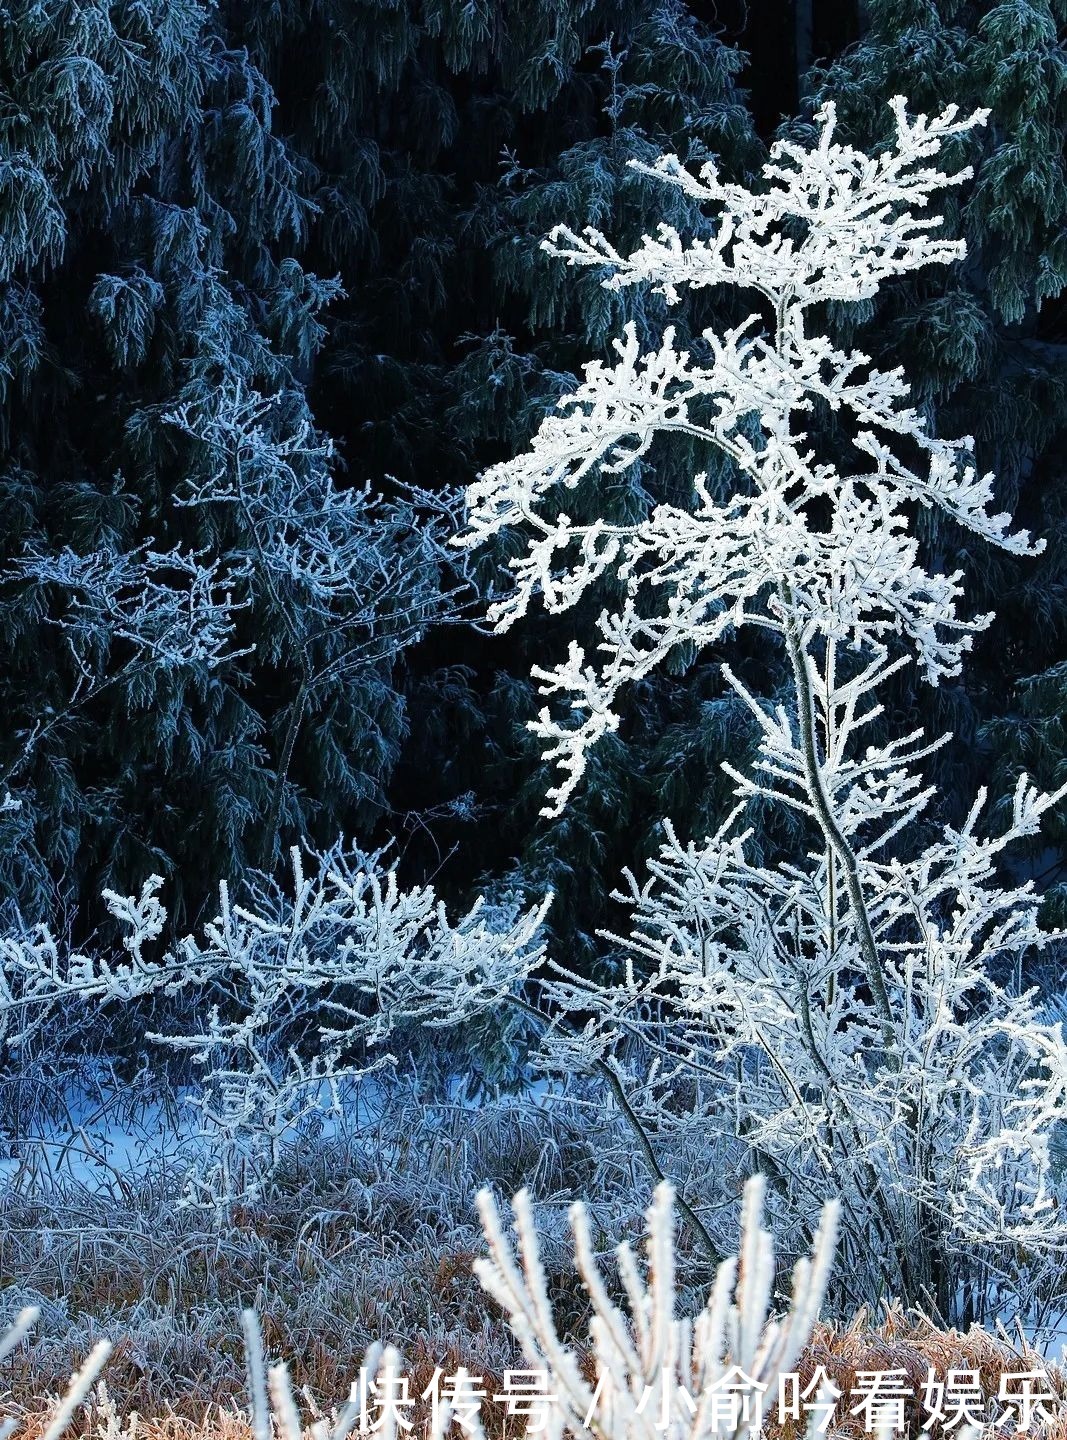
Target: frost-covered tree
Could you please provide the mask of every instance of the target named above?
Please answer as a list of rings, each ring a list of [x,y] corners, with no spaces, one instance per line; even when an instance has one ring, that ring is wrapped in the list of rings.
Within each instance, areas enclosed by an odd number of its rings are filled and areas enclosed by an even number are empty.
[[[910,116],[896,98],[894,144],[871,157],[838,140],[833,105],[823,107],[813,144],[776,143],[758,188],[726,183],[711,162],[694,174],[666,155],[650,171],[715,214],[709,229],[687,240],[668,222],[626,254],[595,229],[556,228],[545,247],[575,265],[595,268],[610,291],[651,285],[673,305],[688,291],[730,285],[758,298],[742,323],[678,346],[673,327],[647,348],[627,326],[612,367],[595,360],[522,454],[491,467],[469,491],[469,528],[460,542],[474,547],[512,525],[534,530],[527,549],[510,560],[516,587],[490,614],[500,630],[515,623],[538,593],[551,613],[569,609],[610,570],[626,585],[622,607],[601,612],[596,663],[576,643],[556,668],[535,670],[542,692],[564,703],[562,720],[547,705],[531,726],[561,771],[545,814],[560,813],[581,783],[591,748],[619,725],[617,695],[680,651],[706,650],[751,627],[784,655],[792,682],[786,701],[767,704],[739,668],[722,673],[757,725],[758,759],[750,771],[727,764],[737,803],[705,841],[682,843],[672,829],[646,883],[628,876],[634,924],[628,936],[612,935],[614,974],[598,981],[556,964],[543,992],[551,1022],[544,1050],[556,1067],[607,1066],[628,1092],[627,1108],[649,1154],[695,1132],[703,1138],[690,1198],[709,1198],[709,1178],[754,1166],[768,1173],[777,1202],[795,1217],[812,1193],[842,1195],[846,1273],[863,1296],[885,1288],[950,1314],[986,1308],[997,1286],[972,1279],[978,1250],[990,1275],[1020,1283],[1033,1258],[1063,1240],[1048,1145],[1065,1100],[1067,1053],[1058,1025],[1042,1024],[1032,996],[997,983],[997,963],[1044,943],[1033,884],[998,884],[996,858],[1059,801],[1020,779],[1008,823],[985,835],[980,794],[962,826],[944,826],[929,844],[915,826],[935,797],[919,767],[944,740],[877,731],[885,682],[913,661],[930,685],[959,673],[964,653],[993,617],[961,615],[962,575],[923,563],[915,516],[935,508],[984,542],[1024,556],[1042,548],[993,509],[993,478],[974,469],[971,438],[938,438],[913,403],[902,370],[880,371],[860,349],[840,350],[820,328],[826,306],[863,305],[894,277],[963,259],[965,243],[944,239],[930,199],[971,172],[942,173],[935,159],[987,116]],[[687,503],[661,503],[633,523],[575,522],[571,494],[605,488],[672,432],[684,432],[728,464],[695,474]],[[781,807],[797,818],[798,852],[771,864],[751,852],[753,806]],[[849,459],[819,456],[807,431],[813,415],[839,415]]]

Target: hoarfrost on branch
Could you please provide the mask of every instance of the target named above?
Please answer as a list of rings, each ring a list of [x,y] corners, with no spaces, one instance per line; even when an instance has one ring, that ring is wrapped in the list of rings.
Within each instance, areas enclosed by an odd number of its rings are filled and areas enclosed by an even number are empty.
[[[758,727],[758,756],[750,773],[727,763],[737,802],[710,839],[683,842],[671,827],[646,880],[625,874],[633,926],[625,933],[600,932],[614,946],[615,978],[598,982],[554,962],[542,987],[545,1061],[561,1071],[610,1067],[648,1154],[673,1155],[690,1170],[695,1203],[713,1178],[755,1166],[768,1174],[775,1203],[794,1218],[811,1194],[842,1195],[848,1271],[948,1313],[981,1245],[998,1275],[1013,1251],[1024,1270],[1065,1243],[1048,1142],[1064,1112],[1067,1054],[1059,1024],[1046,1024],[1034,997],[1007,982],[1016,958],[1053,938],[1038,925],[1039,898],[1030,882],[1002,888],[995,870],[1003,849],[1036,829],[1065,791],[1043,796],[1021,775],[1007,824],[987,833],[984,791],[959,829],[934,826],[920,762],[949,738],[889,733],[877,692],[912,659],[932,685],[958,673],[973,638],[993,617],[961,613],[963,575],[929,568],[912,525],[916,506],[935,508],[988,543],[1023,556],[1043,548],[993,507],[993,478],[975,468],[972,437],[941,439],[913,403],[903,370],[880,370],[863,351],[840,349],[812,320],[823,302],[867,301],[891,278],[963,258],[964,242],[942,238],[929,199],[972,173],[937,169],[937,156],[987,115],[913,116],[895,99],[896,144],[873,158],[838,140],[833,105],[819,111],[814,145],[775,144],[758,193],[724,181],[710,162],[694,177],[669,155],[643,171],[717,211],[713,236],[688,242],[667,224],[624,256],[599,231],[556,228],[542,248],[573,265],[602,268],[607,289],[649,285],[676,305],[687,289],[729,284],[759,297],[754,313],[725,333],[707,329],[683,349],[672,326],[646,351],[631,323],[614,343],[615,362],[593,361],[523,453],[489,468],[469,490],[465,545],[476,546],[506,526],[525,526],[530,545],[512,561],[515,588],[490,614],[499,631],[518,621],[538,593],[549,611],[566,611],[607,574],[622,592],[617,610],[599,614],[596,660],[574,641],[561,664],[533,672],[569,720],[546,706],[530,725],[561,772],[542,814],[559,816],[583,779],[589,747],[618,726],[620,688],[648,675],[682,644],[695,654],[750,624],[783,649],[792,686],[784,703],[767,704],[726,664],[721,670]],[[692,505],[658,504],[634,524],[575,523],[566,494],[628,468],[672,431],[718,450],[732,493],[695,474]],[[745,814],[752,803],[786,807],[804,828],[806,852],[770,864],[753,860]],[[854,460],[848,468],[819,457],[815,412],[840,411]]]

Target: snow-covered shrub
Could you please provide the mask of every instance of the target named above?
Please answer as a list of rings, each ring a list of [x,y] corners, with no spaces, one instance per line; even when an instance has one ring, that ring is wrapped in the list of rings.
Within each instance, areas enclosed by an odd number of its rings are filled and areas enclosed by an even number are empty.
[[[814,1196],[841,1195],[845,1282],[859,1300],[889,1290],[951,1314],[996,1308],[999,1286],[1027,1283],[1065,1237],[1048,1149],[1067,1097],[1067,1052],[1060,1027],[1002,978],[1018,955],[1045,942],[1033,883],[1000,884],[998,857],[1066,794],[1041,795],[1020,775],[1007,824],[987,826],[983,791],[962,825],[935,828],[920,764],[944,740],[896,733],[878,698],[892,674],[913,661],[931,685],[959,672],[964,653],[992,616],[961,616],[962,573],[945,574],[923,554],[915,518],[934,506],[979,540],[1025,556],[1042,548],[993,509],[993,478],[974,469],[972,438],[940,439],[912,399],[902,370],[880,371],[862,351],[840,349],[826,331],[829,307],[862,304],[895,276],[963,258],[964,242],[940,238],[930,199],[971,172],[944,173],[935,162],[985,115],[913,117],[895,100],[896,144],[870,157],[837,140],[833,105],[820,111],[813,144],[777,143],[757,191],[724,181],[712,162],[693,175],[670,155],[641,170],[716,212],[712,235],[688,243],[668,224],[624,256],[599,231],[557,228],[543,248],[573,264],[606,271],[605,287],[652,286],[673,306],[689,288],[732,286],[756,298],[751,315],[724,334],[707,329],[682,350],[673,327],[644,351],[633,325],[615,343],[615,364],[594,361],[521,455],[492,466],[469,490],[469,527],[460,542],[474,547],[510,525],[534,530],[528,549],[511,560],[516,588],[489,613],[500,631],[522,617],[537,592],[554,613],[573,607],[608,572],[626,588],[621,610],[599,614],[598,661],[573,643],[563,664],[533,671],[569,719],[544,708],[531,726],[562,771],[544,814],[560,815],[582,778],[590,746],[619,727],[618,691],[664,662],[717,645],[752,626],[788,661],[790,693],[772,704],[725,663],[721,672],[759,727],[759,759],[752,774],[727,765],[738,802],[710,838],[686,842],[671,829],[646,881],[626,875],[632,929],[609,934],[615,975],[596,981],[556,963],[543,989],[546,1061],[562,1071],[593,1067],[612,1081],[654,1169],[676,1132],[700,1136],[705,1154],[686,1190],[695,1209],[752,1167],[767,1174],[776,1211],[798,1222]],[[635,524],[576,523],[566,509],[568,491],[611,483],[671,432],[708,448],[709,472],[694,475],[691,504],[659,503]],[[747,806],[782,806],[802,827],[804,849],[771,863],[750,854]],[[804,429],[805,416],[827,408],[839,417],[839,453],[818,457]]]
[[[336,460],[332,440],[317,433],[309,418],[292,417],[283,397],[262,394],[239,381],[209,388],[165,415],[167,422],[190,440],[198,464],[174,500],[178,506],[196,511],[247,578],[265,625],[259,658],[277,667],[291,647],[300,684],[287,719],[261,852],[262,863],[272,863],[292,770],[311,719],[330,703],[341,709],[395,704],[384,681],[392,661],[432,626],[458,622],[478,594],[444,542],[456,527],[457,495],[410,486],[389,502],[366,486],[341,488],[333,475]]]
[[[253,1198],[280,1160],[283,1145],[309,1114],[341,1109],[340,1086],[394,1060],[382,1046],[407,1026],[456,1027],[495,1006],[544,957],[538,933],[552,896],[523,912],[518,904],[476,905],[454,922],[430,885],[401,890],[396,869],[383,863],[383,851],[368,854],[339,842],[328,853],[310,855],[310,870],[298,849],[291,850],[291,887],[263,878],[246,880],[238,897],[223,883],[217,917],[172,947],[159,946],[167,920],[159,876],[150,877],[135,898],[104,891],[104,899],[123,933],[124,956],[67,951],[48,930],[0,937],[0,1031],[10,1048],[18,1048],[62,1006],[129,1002],[158,993],[190,996],[199,1013],[184,1033],[148,1033],[149,1041],[189,1052],[203,1074],[201,1094],[192,1101],[201,1114],[210,1160],[189,1178],[189,1201],[230,1207],[237,1198]]]

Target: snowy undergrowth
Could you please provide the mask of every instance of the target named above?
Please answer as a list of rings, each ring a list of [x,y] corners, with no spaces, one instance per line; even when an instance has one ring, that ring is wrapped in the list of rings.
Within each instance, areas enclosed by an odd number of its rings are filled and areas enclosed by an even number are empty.
[[[474,1196],[484,1182],[508,1195],[527,1182],[542,1204],[541,1215],[561,1294],[575,1288],[566,1276],[565,1210],[577,1186],[601,1194],[613,1233],[640,1228],[641,1194],[632,1189],[632,1175],[601,1158],[618,1152],[618,1137],[605,1145],[612,1116],[591,1125],[588,1109],[576,1102],[543,1110],[508,1099],[471,1109],[458,1105],[431,1108],[398,1084],[378,1120],[352,1133],[298,1139],[288,1146],[267,1200],[234,1207],[225,1224],[198,1207],[181,1208],[182,1168],[139,1169],[95,1185],[91,1174],[59,1168],[49,1185],[7,1186],[0,1194],[0,1271],[18,1282],[0,1293],[5,1321],[27,1303],[42,1306],[38,1340],[11,1381],[16,1394],[60,1388],[71,1359],[105,1336],[117,1345],[108,1368],[110,1390],[126,1407],[157,1415],[171,1404],[189,1418],[200,1419],[205,1405],[243,1397],[244,1372],[237,1316],[243,1305],[255,1304],[271,1349],[292,1359],[294,1378],[322,1395],[343,1393],[365,1347],[384,1336],[400,1344],[415,1367],[462,1361],[497,1373],[516,1356],[506,1337],[489,1324],[471,1264],[482,1247]]]
[[[372,1151],[323,1140],[290,1157],[290,1168],[271,1208],[239,1214],[227,1234],[183,1222],[163,1191],[91,1196],[84,1188],[7,1206],[3,1263],[14,1257],[43,1287],[15,1286],[0,1292],[0,1326],[33,1327],[35,1340],[6,1346],[2,1434],[56,1438],[64,1415],[69,1429],[105,1440],[343,1440],[359,1413],[345,1404],[355,1375],[406,1376],[412,1397],[434,1388],[434,1376],[469,1373],[486,1394],[480,1419],[451,1429],[448,1402],[436,1410],[423,1395],[406,1414],[414,1435],[509,1439],[524,1429],[497,1396],[506,1368],[543,1367],[554,1400],[543,1437],[591,1434],[601,1440],[707,1440],[722,1432],[712,1407],[672,1408],[666,1422],[646,1395],[680,1384],[697,1397],[741,1371],[766,1387],[764,1408],[737,1435],[799,1440],[806,1428],[776,1414],[777,1374],[818,1381],[818,1405],[838,1401],[842,1418],[863,1394],[863,1372],[898,1368],[914,1385],[958,1367],[974,1371],[982,1410],[993,1416],[1001,1376],[1039,1367],[1056,1395],[1054,1420],[1030,1427],[1035,1440],[1060,1440],[1067,1374],[980,1330],[945,1332],[892,1306],[875,1324],[862,1314],[843,1327],[817,1321],[833,1251],[834,1206],[823,1217],[810,1259],[802,1256],[789,1279],[759,1222],[763,1184],[758,1177],[746,1184],[740,1237],[732,1215],[722,1238],[728,1247],[711,1287],[672,1217],[672,1187],[658,1186],[648,1216],[645,1265],[631,1251],[642,1225],[616,1175],[598,1175],[613,1206],[607,1234],[598,1207],[570,1204],[557,1189],[589,1129],[572,1115],[532,1134],[526,1112],[506,1103],[439,1127],[433,1146],[419,1146],[416,1128],[389,1151],[380,1132]],[[482,1226],[473,1222],[470,1176],[499,1160],[533,1167],[539,1183],[513,1200],[517,1250],[488,1188],[476,1197]],[[918,1435],[918,1410],[912,1405],[904,1429]],[[845,1418],[835,1434],[859,1433]],[[60,1284],[63,1301],[45,1293]]]

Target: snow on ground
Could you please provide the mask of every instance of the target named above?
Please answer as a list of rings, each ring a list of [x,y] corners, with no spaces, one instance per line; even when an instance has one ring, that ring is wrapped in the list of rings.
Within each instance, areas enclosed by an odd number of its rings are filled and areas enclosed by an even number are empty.
[[[64,1179],[94,1192],[107,1192],[190,1165],[203,1156],[207,1142],[200,1132],[201,1117],[188,1100],[189,1092],[178,1091],[166,1100],[146,1099],[134,1107],[121,1094],[102,1099],[98,1093],[70,1091],[64,1095],[64,1114],[61,1120],[40,1123],[31,1134],[20,1137],[13,1157],[0,1159],[0,1188],[15,1185],[24,1191]],[[370,1074],[345,1090],[343,1114],[329,1108],[328,1087],[323,1086],[318,1097],[323,1112],[312,1121],[322,1140],[372,1131],[407,1090],[395,1077]],[[482,1103],[468,1094],[465,1076],[455,1076],[447,1083],[445,1105],[475,1110]],[[550,1102],[558,1087],[541,1078],[529,1082],[514,1101],[539,1106]]]
[[[122,1115],[115,1105],[102,1104],[97,1096],[75,1093],[65,1096],[67,1115],[62,1121],[42,1122],[10,1147],[19,1153],[0,1162],[0,1180],[23,1190],[67,1180],[95,1192],[111,1192],[123,1184],[158,1175],[167,1168],[189,1162],[191,1147],[197,1145],[195,1116],[184,1107],[148,1099],[135,1112]]]

